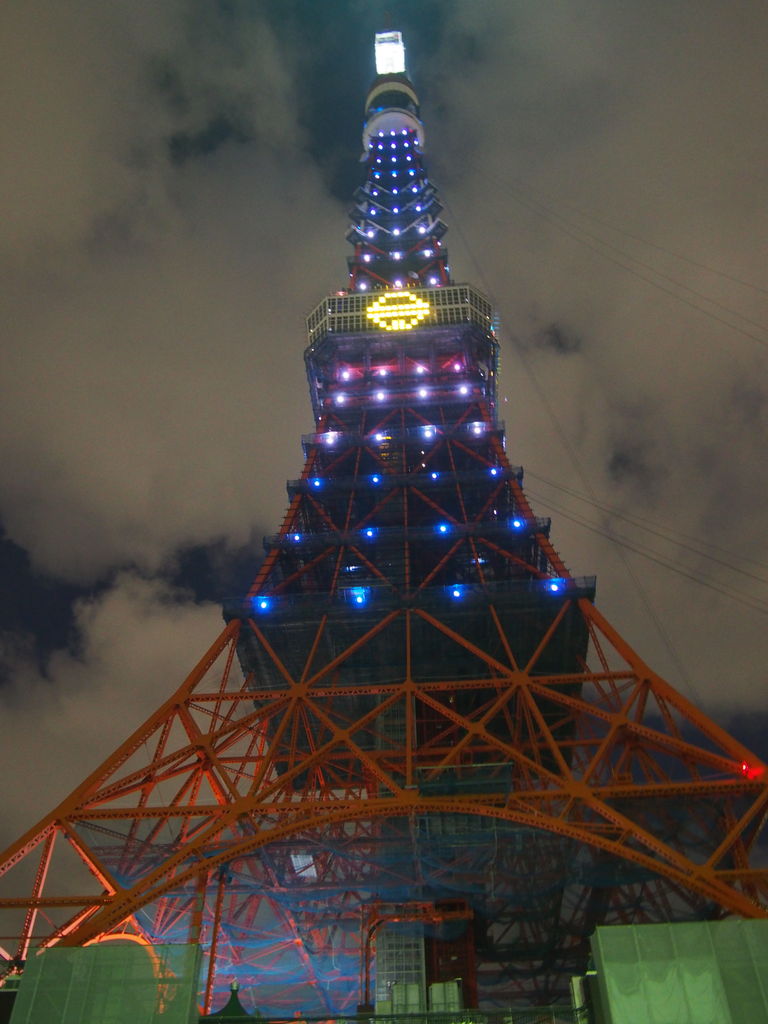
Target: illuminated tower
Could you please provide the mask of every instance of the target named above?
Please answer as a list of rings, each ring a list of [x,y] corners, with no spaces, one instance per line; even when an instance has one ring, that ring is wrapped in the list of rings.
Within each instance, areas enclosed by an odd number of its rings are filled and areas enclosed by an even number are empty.
[[[549,541],[549,520],[535,517],[522,490],[522,472],[508,461],[496,405],[498,349],[490,303],[478,290],[450,279],[437,195],[424,170],[424,131],[398,32],[377,37],[378,75],[368,96],[363,136],[367,173],[352,213],[349,289],[324,299],[308,318],[307,369],[316,430],[304,438],[304,471],[288,484],[290,506],[249,594],[225,608],[226,627],[175,694],[63,803],[5,852],[0,866],[10,883],[0,893],[4,935],[18,935],[8,955],[18,967],[41,944],[82,945],[118,931],[152,943],[198,941],[206,954],[201,988],[206,1006],[233,981],[264,1013],[347,1014],[360,1003],[394,1004],[401,980],[426,986],[461,976],[464,1004],[485,1007],[552,1001],[566,993],[569,975],[584,970],[590,934],[597,924],[768,915],[768,872],[750,865],[768,807],[764,766],[648,668],[593,606],[594,580],[572,577]]]
[[[419,117],[418,97],[405,73],[404,50],[400,33],[381,33],[377,38],[376,51],[378,75],[367,97],[363,141],[368,173],[366,183],[355,192],[356,207],[351,211],[352,223],[347,237],[355,249],[349,261],[351,289],[360,291],[421,286],[435,287],[449,283],[447,257],[440,244],[446,228],[439,216],[442,209],[435,190],[427,177],[423,161],[424,129]]]

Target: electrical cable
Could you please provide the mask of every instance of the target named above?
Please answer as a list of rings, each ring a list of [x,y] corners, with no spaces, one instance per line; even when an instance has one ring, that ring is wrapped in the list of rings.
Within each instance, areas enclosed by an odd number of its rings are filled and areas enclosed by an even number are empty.
[[[762,601],[758,598],[749,597],[711,579],[688,571],[649,548],[645,548],[627,538],[602,529],[578,514],[565,509],[539,495],[532,495],[539,506],[547,508],[576,524],[602,537],[606,537],[615,543],[681,576],[728,597],[756,611],[768,614],[768,601]]]
[[[649,521],[645,521],[641,518],[619,510],[614,507],[592,499],[569,487],[560,485],[549,479],[527,471],[527,477],[536,479],[577,499],[614,518],[620,519],[636,527],[715,563],[723,566],[738,574],[767,585],[768,579],[750,571],[733,565],[733,560],[748,561],[744,557],[693,538],[694,543],[689,543],[692,539],[681,533],[676,534],[671,528],[654,525],[647,525]],[[720,558],[710,552],[717,550],[729,556],[728,560]],[[750,564],[768,568],[762,563],[749,559]]]
[[[507,185],[507,189],[513,201],[551,223],[566,235],[608,261],[632,274],[639,279],[676,299],[681,303],[705,315],[719,323],[767,348],[768,340],[741,326],[716,314],[674,290],[679,287],[733,317],[737,317],[758,330],[768,331],[768,327],[682,283],[623,251],[617,247],[573,224],[561,215],[534,200],[523,199],[514,194],[514,188]],[[623,260],[635,264],[674,287],[669,287],[639,271]],[[619,255],[620,259],[603,250],[611,250]]]
[[[682,681],[697,703],[703,703],[670,637],[664,628],[641,582],[630,563],[624,546],[616,542],[615,550],[636,590],[648,616],[663,644]],[[553,425],[562,445],[581,481],[583,489],[596,501],[595,495],[575,450],[547,398],[529,361],[525,357],[522,348],[513,336],[509,335],[509,339],[538,398]],[[469,244],[457,218],[447,202],[443,202],[487,293],[491,293],[479,262]],[[602,531],[602,535],[613,539],[613,533]]]
[[[768,296],[768,289],[733,275],[663,246],[626,229],[615,225],[594,213],[574,205],[565,201],[564,205],[571,207],[575,214],[600,225],[617,234],[622,235],[626,238],[640,243],[696,268],[700,269],[743,287]],[[519,178],[514,183],[507,186],[530,196],[533,191],[530,185]],[[542,206],[552,205],[552,197],[544,197],[548,200],[547,204],[541,199],[531,201],[540,202]],[[493,176],[487,175],[490,181]]]

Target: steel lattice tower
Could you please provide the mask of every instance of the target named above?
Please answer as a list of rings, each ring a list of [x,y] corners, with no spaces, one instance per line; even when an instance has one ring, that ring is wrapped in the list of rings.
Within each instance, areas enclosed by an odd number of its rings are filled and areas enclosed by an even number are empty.
[[[324,299],[308,319],[307,371],[316,427],[303,441],[306,461],[300,478],[289,482],[290,506],[247,598],[227,605],[225,628],[186,680],[130,738],[57,808],[2,855],[0,901],[9,969],[18,969],[35,948],[56,942],[79,945],[119,934],[144,942],[200,941],[207,956],[201,986],[205,1005],[235,977],[264,1012],[345,1013],[373,999],[376,933],[400,920],[424,938],[427,982],[462,975],[467,1005],[493,1006],[552,1001],[566,990],[569,974],[584,970],[588,937],[596,924],[701,919],[725,914],[768,917],[768,870],[750,865],[768,808],[765,766],[653,672],[595,609],[593,579],[572,577],[550,542],[548,520],[535,517],[522,490],[522,472],[508,461],[496,408],[498,349],[491,306],[478,290],[450,279],[437,194],[426,173],[417,96],[400,63],[378,75],[367,98],[364,138],[367,175],[351,213],[349,289]],[[381,60],[402,54],[398,33],[379,37]]]

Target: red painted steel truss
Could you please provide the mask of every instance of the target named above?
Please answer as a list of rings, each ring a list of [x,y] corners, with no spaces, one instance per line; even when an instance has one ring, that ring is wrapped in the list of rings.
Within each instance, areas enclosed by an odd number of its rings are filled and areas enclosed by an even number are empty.
[[[579,601],[600,667],[574,676],[538,676],[535,669],[549,636],[527,665],[517,664],[511,648],[502,660],[475,652],[488,671],[478,680],[415,683],[411,678],[358,691],[381,701],[355,721],[345,711],[349,688],[333,686],[334,665],[315,673],[310,659],[298,679],[278,665],[284,683],[261,694],[254,708],[254,680],[241,676],[235,655],[239,634],[246,629],[269,656],[270,645],[257,621],[232,621],[178,691],[57,809],[3,854],[2,868],[9,880],[30,860],[35,866],[24,893],[0,899],[0,906],[23,915],[13,956],[24,959],[31,943],[83,944],[129,923],[157,939],[180,917],[195,927],[194,906],[209,920],[214,940],[212,964],[241,960],[248,943],[214,925],[240,922],[244,933],[271,899],[275,947],[262,946],[252,968],[261,968],[290,941],[302,958],[301,930],[275,898],[279,884],[252,855],[261,848],[310,850],[313,885],[332,875],[333,888],[364,887],[356,865],[347,880],[325,854],[335,835],[339,846],[374,846],[380,837],[376,822],[449,814],[494,819],[568,838],[631,862],[734,914],[768,917],[768,870],[749,867],[749,856],[768,811],[768,786],[750,754],[641,663],[588,601]],[[393,621],[400,621],[406,645],[415,617],[458,646],[463,639],[435,615],[405,609],[369,626],[363,645]],[[427,795],[426,781],[459,780],[479,765],[489,765],[484,793]],[[456,691],[481,689],[487,698],[467,715],[455,710]],[[420,708],[437,724],[429,741],[417,747],[415,731]],[[86,869],[92,884],[72,892],[71,850]],[[401,707],[406,742],[392,742],[386,714]],[[255,870],[262,876],[260,896],[239,877]],[[359,907],[336,907],[338,919],[359,919]],[[140,924],[140,910],[154,907],[153,929]],[[331,925],[320,921],[321,941],[329,941]],[[556,737],[566,721],[573,727],[565,741]],[[688,811],[683,836],[679,833],[681,805]],[[356,955],[353,931],[342,931]],[[63,877],[54,870],[63,850]],[[359,738],[378,736],[377,748]],[[680,851],[695,846],[696,858]]]

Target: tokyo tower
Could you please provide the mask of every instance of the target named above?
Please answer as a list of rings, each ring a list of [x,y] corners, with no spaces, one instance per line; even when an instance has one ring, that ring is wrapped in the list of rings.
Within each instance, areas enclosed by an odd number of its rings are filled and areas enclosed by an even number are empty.
[[[235,979],[263,1014],[328,1016],[389,1004],[400,980],[428,985],[460,978],[464,1006],[486,1008],[556,1002],[586,965],[590,935],[598,924],[768,917],[768,871],[760,838],[768,810],[766,766],[650,669],[594,606],[595,579],[573,577],[550,541],[550,521],[536,516],[525,497],[521,470],[509,461],[497,408],[498,343],[491,304],[474,286],[451,279],[438,194],[426,171],[424,131],[399,32],[376,36],[377,75],[367,97],[363,133],[365,180],[355,194],[348,237],[352,247],[347,288],[323,299],[309,317],[305,357],[315,428],[302,438],[305,460],[299,477],[288,482],[289,507],[247,597],[227,603],[224,628],[179,687],[77,790],[0,856],[0,945],[6,973],[18,972],[40,947],[84,945],[116,934],[150,944],[195,942],[204,949],[200,1002],[209,1012]]]

